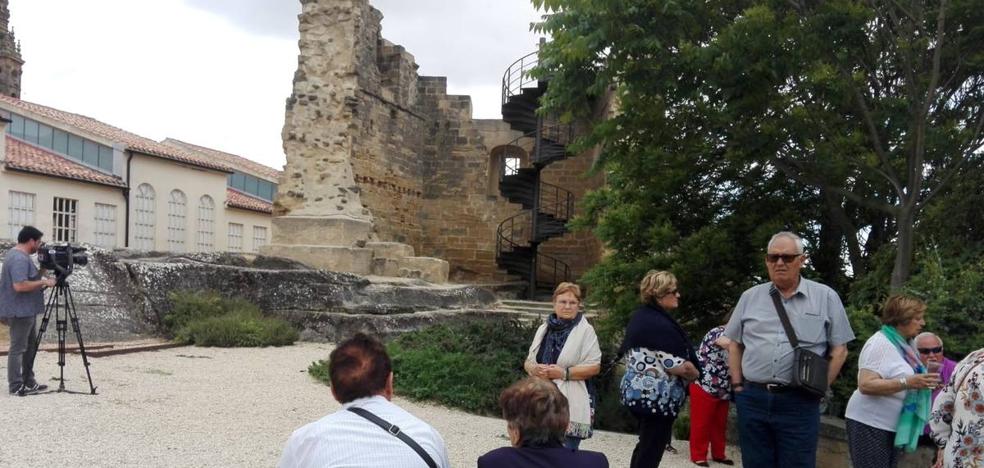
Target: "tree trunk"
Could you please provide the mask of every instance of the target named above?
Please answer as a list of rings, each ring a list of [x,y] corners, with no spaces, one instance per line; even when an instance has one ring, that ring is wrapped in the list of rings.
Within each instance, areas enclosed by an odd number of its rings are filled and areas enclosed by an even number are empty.
[[[899,209],[896,221],[897,225],[897,247],[895,261],[891,277],[890,290],[895,291],[900,290],[908,280],[910,276],[914,249],[914,229],[915,207],[904,205]]]

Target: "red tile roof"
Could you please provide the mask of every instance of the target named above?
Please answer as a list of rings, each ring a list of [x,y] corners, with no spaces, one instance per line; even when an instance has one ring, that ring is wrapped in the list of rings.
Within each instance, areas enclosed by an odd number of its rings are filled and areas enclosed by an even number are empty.
[[[195,153],[204,158],[217,160],[229,166],[258,177],[264,178],[272,182],[277,183],[281,174],[281,171],[240,156],[209,148],[189,143],[172,138],[166,138],[162,143],[180,148],[187,151]]]
[[[6,135],[6,158],[3,165],[8,169],[47,175],[117,187],[126,187],[125,182],[117,176],[101,172],[45,149],[19,140]]]
[[[227,172],[233,172],[230,168],[218,161],[206,159],[184,150],[160,143],[150,139],[134,134],[83,115],[67,112],[0,94],[0,105],[36,114],[106,139],[126,145],[127,149],[137,152],[201,167]]]
[[[271,214],[273,206],[271,202],[257,198],[233,189],[227,187],[227,196],[226,205],[230,207],[237,208]]]

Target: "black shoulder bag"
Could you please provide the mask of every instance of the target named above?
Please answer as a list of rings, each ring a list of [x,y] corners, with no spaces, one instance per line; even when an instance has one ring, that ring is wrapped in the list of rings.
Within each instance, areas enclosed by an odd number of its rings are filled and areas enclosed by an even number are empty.
[[[415,441],[410,437],[401,431],[399,427],[390,423],[371,412],[362,408],[349,407],[348,411],[352,412],[366,419],[380,427],[390,434],[398,438],[415,451],[424,461],[429,468],[437,468],[437,464],[429,454]]]
[[[794,369],[791,385],[819,398],[824,397],[828,388],[828,374],[829,362],[825,357],[800,347],[798,339],[792,327],[785,309],[780,298],[778,290],[773,290],[770,294],[789,341],[794,351]]]

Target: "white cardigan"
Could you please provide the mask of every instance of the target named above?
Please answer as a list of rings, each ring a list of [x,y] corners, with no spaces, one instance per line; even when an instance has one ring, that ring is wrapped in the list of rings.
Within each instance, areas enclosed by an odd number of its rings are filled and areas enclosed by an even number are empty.
[[[578,324],[572,329],[557,360],[557,365],[563,368],[586,365],[600,365],[602,355],[597,337],[594,329],[583,316]],[[582,438],[590,437],[591,413],[588,391],[584,380],[571,380],[555,379],[553,381],[568,400],[570,417],[570,422],[568,434]],[[540,346],[547,331],[547,324],[543,323],[537,330],[527,356],[527,362],[537,365],[536,359]]]

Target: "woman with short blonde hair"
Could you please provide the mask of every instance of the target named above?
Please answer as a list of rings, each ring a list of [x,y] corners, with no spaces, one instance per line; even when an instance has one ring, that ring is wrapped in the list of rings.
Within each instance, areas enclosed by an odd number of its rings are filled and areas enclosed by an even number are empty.
[[[639,439],[632,456],[630,468],[658,466],[671,439],[672,424],[685,401],[687,382],[693,382],[699,375],[697,356],[688,336],[669,312],[678,307],[680,296],[676,277],[668,271],[650,270],[639,284],[641,303],[631,316],[619,354],[626,357],[626,373],[620,384],[621,401],[639,421]]]
[[[565,445],[569,448],[577,448],[582,440],[591,437],[595,399],[591,397],[588,380],[600,372],[601,353],[599,343],[594,329],[583,316],[581,309],[581,291],[578,285],[568,282],[562,282],[554,289],[553,302],[554,311],[538,329],[532,341],[524,367],[528,375],[552,380],[568,401],[569,422],[566,433]]]

